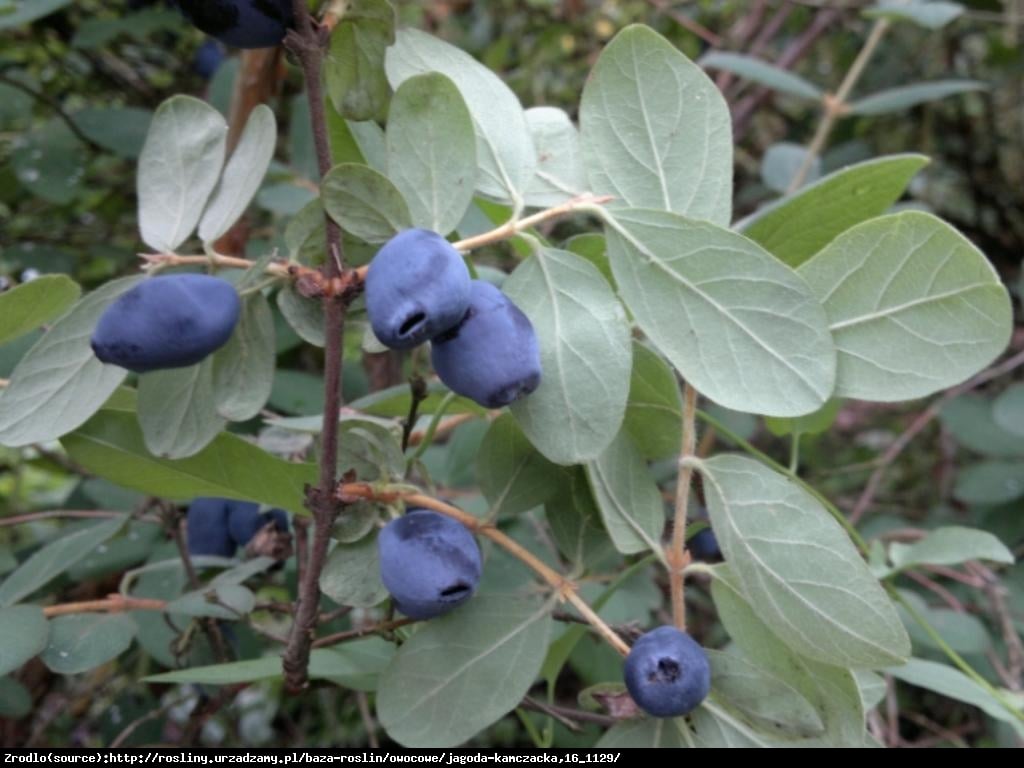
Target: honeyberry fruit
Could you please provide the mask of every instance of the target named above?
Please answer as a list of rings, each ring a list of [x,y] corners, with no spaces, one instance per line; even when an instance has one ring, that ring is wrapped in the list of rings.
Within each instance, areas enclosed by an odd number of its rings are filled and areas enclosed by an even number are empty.
[[[471,298],[469,307],[459,324],[432,340],[432,361],[435,370],[443,382],[453,391],[489,408],[503,407],[534,391],[541,381],[541,366],[537,338],[530,320],[500,289],[484,281],[476,280],[471,283]]]
[[[178,274],[146,279],[116,299],[103,313],[92,336],[92,348],[99,360],[140,373],[154,370],[189,366],[199,362],[227,342],[238,320],[241,304],[234,287],[223,279],[197,274]]]
[[[261,529],[270,523],[274,524],[277,531],[288,532],[288,516],[282,509],[275,509],[260,514],[258,504],[237,501],[231,504],[228,519],[229,532],[234,542],[240,547],[245,547]]]
[[[672,626],[662,626],[645,634],[636,641],[626,658],[624,672],[626,686],[637,705],[647,713],[656,717],[672,717],[687,714],[706,698],[710,690],[711,676],[709,663],[703,648],[686,633]]]
[[[381,578],[399,612],[413,619],[430,619],[449,612],[469,599],[476,590],[481,574],[481,560],[479,548],[470,530],[456,520],[426,509],[414,508],[401,517],[393,520],[381,531],[378,540]]]
[[[206,555],[226,557],[233,557],[237,545],[230,534],[228,521],[232,499],[202,497],[195,499],[187,511],[186,528],[187,549],[190,555]]]
[[[709,526],[699,532],[687,542],[687,547],[694,558],[698,560],[708,561],[721,559],[722,555],[715,533]]]
[[[464,316],[470,301],[470,275],[463,259],[450,243],[437,233],[422,229],[408,229],[396,235],[379,250],[370,263],[364,282],[367,313],[375,335],[386,346],[397,349],[412,348],[455,326]]]
[[[276,46],[281,43],[293,22],[292,0],[178,0],[183,13],[194,26],[228,45],[241,48],[259,48]]]

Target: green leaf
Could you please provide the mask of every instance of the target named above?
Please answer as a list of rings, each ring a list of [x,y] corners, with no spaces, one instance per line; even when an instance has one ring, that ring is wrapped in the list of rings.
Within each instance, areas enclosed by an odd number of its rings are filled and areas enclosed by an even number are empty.
[[[377,677],[392,656],[393,646],[379,638],[373,637],[329,649],[313,649],[310,655],[309,672],[310,679],[326,679],[356,690],[375,690]],[[277,655],[263,658],[177,670],[144,678],[145,682],[177,684],[231,685],[283,678],[281,659]]]
[[[583,258],[566,251],[544,248],[518,266],[502,288],[530,319],[538,336],[543,376],[537,391],[511,405],[511,410],[532,443],[551,461],[561,464],[576,464],[597,458],[614,437],[622,424],[628,395],[631,360],[629,327],[622,307],[598,270]]]
[[[277,295],[277,304],[283,316],[295,332],[305,341],[316,346],[323,347],[325,343],[325,334],[323,308],[321,302],[307,298],[298,293],[292,285],[288,284],[281,288]]]
[[[0,344],[4,344],[27,333],[60,316],[79,298],[81,290],[77,283],[64,275],[45,275],[0,294]]]
[[[46,647],[49,631],[49,626],[41,608],[30,605],[19,605],[11,607],[0,608],[0,674],[6,674],[19,668],[30,659],[43,651]]]
[[[142,375],[139,380],[138,418],[145,440],[147,450],[157,458],[180,459],[195,455],[209,444],[226,425],[226,420],[217,414],[217,401],[213,381],[213,357],[207,357],[201,363],[187,367],[154,371]]]
[[[174,252],[193,232],[219,179],[226,149],[227,123],[217,110],[200,100],[190,96],[176,95],[162,103],[155,113],[139,161],[137,180],[138,214],[142,240],[157,252]]]
[[[114,536],[126,522],[127,516],[120,516],[64,534],[37,551],[8,576],[0,587],[0,606],[10,606],[24,599],[91,553],[96,548]]]
[[[445,235],[456,228],[471,203],[477,175],[476,143],[472,117],[459,91],[451,80],[441,74],[431,73],[408,78],[397,90],[389,107],[386,139],[388,175],[408,203],[412,224]]]
[[[897,608],[912,640],[915,648],[928,648],[942,652],[946,644],[958,653],[972,655],[982,655],[991,650],[993,646],[992,640],[983,622],[975,616],[950,609],[931,608],[918,593],[900,589],[899,594],[910,607],[897,603]],[[933,630],[939,634],[941,642],[937,640],[919,624],[911,609],[924,619]]]
[[[865,711],[871,710],[885,698],[887,688],[885,680],[879,675],[873,672],[865,670],[854,670],[853,672],[861,697]]]
[[[726,71],[779,92],[815,101],[821,101],[823,94],[820,88],[807,80],[789,71],[763,61],[753,56],[725,51],[711,51],[700,58],[699,63],[702,67]]]
[[[864,712],[860,691],[851,670],[824,664],[794,653],[755,613],[748,598],[743,594],[737,578],[726,564],[715,566],[711,590],[719,618],[737,647],[751,663],[788,684],[810,702],[825,727],[825,732],[820,736],[789,742],[792,746],[830,747],[863,745],[865,733]]]
[[[167,604],[166,613],[195,617],[206,617],[224,620],[236,620],[250,613],[255,605],[255,595],[246,587],[236,584],[213,584],[187,593]]]
[[[80,426],[106,401],[127,375],[126,369],[101,363],[92,352],[89,339],[100,316],[113,301],[141,281],[143,277],[127,277],[107,283],[82,299],[47,331],[21,360],[12,375],[10,383],[0,396],[0,443],[14,447],[50,441]]]
[[[902,195],[911,179],[929,161],[925,156],[905,154],[879,158],[844,168],[758,212],[738,226],[741,231],[790,266],[796,267],[806,261],[842,232],[854,225],[882,214]]]
[[[941,80],[931,82],[912,84],[880,91],[852,102],[849,106],[850,113],[858,115],[877,115],[906,110],[921,104],[946,98],[955,95],[988,89],[987,85],[979,81],[967,80]]]
[[[783,194],[787,193],[793,180],[806,159],[807,151],[803,146],[786,142],[779,142],[769,147],[762,160],[761,171],[762,182],[770,189]],[[800,186],[805,186],[818,180],[821,174],[821,159],[814,155],[805,177]]]
[[[1014,560],[1013,554],[998,538],[986,531],[957,526],[947,526],[930,531],[923,539],[908,545],[895,542],[890,546],[889,555],[895,569],[900,570],[917,565],[954,565],[973,560],[989,560],[995,562],[1012,564]],[[1024,477],[1024,465],[1022,465],[1020,477]]]
[[[50,670],[58,674],[71,675],[89,671],[117,657],[130,646],[136,633],[136,625],[128,615],[120,614],[88,613],[55,617],[50,623],[49,641],[40,658]]]
[[[643,459],[625,432],[620,432],[599,458],[585,465],[589,483],[606,529],[618,551],[628,554],[650,550],[660,554],[660,541],[665,518],[664,506],[660,492]]]
[[[353,164],[340,164],[331,169],[324,178],[321,185],[324,207],[328,214],[347,232],[369,243],[384,243],[399,232],[412,226],[412,219],[402,194],[386,176],[366,166]]]
[[[86,108],[75,112],[72,117],[77,128],[92,141],[121,157],[133,160],[139,157],[154,115],[150,110],[131,107],[104,107],[102,108]]]
[[[339,431],[338,468],[340,476],[352,470],[363,481],[400,481],[405,475],[406,463],[401,444],[402,428],[398,423],[361,414],[341,414]]]
[[[810,736],[821,734],[825,728],[818,713],[802,694],[785,681],[762,669],[734,651],[727,652],[706,650],[712,671],[713,691],[717,700],[721,700],[744,715],[752,722],[769,729],[777,735]]]
[[[1024,453],[1024,383],[1018,383],[1010,386],[999,395],[992,405],[992,417],[999,427],[1019,438],[1018,443],[1019,447],[1018,452]]]
[[[842,405],[842,401],[838,399],[832,399],[816,412],[804,416],[793,418],[765,418],[765,425],[773,435],[780,437],[792,434],[801,435],[815,435],[827,431],[833,424]]]
[[[61,442],[72,458],[91,472],[119,484],[148,494],[176,499],[189,499],[199,496],[216,496],[247,500],[282,508],[297,514],[304,514],[304,484],[316,484],[316,465],[287,462],[276,458],[241,438],[227,433],[219,434],[211,444],[194,456],[177,461],[152,457],[145,448],[142,435],[133,414],[104,410],[78,430],[64,437]]]
[[[267,299],[260,293],[254,293],[243,299],[242,312],[232,336],[226,345],[213,355],[213,384],[217,415],[232,421],[244,421],[258,415],[270,395],[276,363],[276,343],[273,316]]]
[[[550,462],[533,447],[510,413],[504,413],[490,425],[480,447],[476,464],[480,488],[490,504],[492,516],[510,516],[525,512],[546,502],[556,489],[560,474],[559,468]]]
[[[342,17],[332,34],[324,65],[327,93],[337,113],[350,120],[370,120],[379,116],[386,106],[389,93],[384,67],[385,49],[395,41],[396,14],[387,0],[353,0],[345,5]]]
[[[601,515],[587,481],[586,474],[579,468],[573,468],[555,489],[552,497],[545,505],[545,515],[551,530],[551,535],[562,554],[580,570],[585,571],[600,563],[615,551],[601,519]]]
[[[777,416],[799,416],[819,409],[832,393],[835,374],[835,351],[822,307],[802,279],[752,241],[731,231],[666,212],[620,209],[606,219],[609,256],[620,295],[649,339],[699,392],[723,406],[741,411]]]
[[[527,205],[544,208],[555,206],[581,194],[588,188],[582,159],[579,133],[567,114],[561,109],[544,106],[526,110],[525,117],[537,154],[537,164],[534,174],[527,187],[524,199]]]
[[[679,453],[681,442],[682,402],[678,383],[675,374],[661,356],[642,342],[633,341],[633,363],[628,403],[623,425],[636,446],[645,459],[658,459]]]
[[[239,140],[228,161],[219,182],[209,200],[199,222],[198,234],[204,243],[212,243],[228,231],[235,222],[240,218],[259,189],[273,156],[277,138],[276,118],[270,108],[260,103],[251,113]]]
[[[841,527],[811,495],[792,482],[752,459],[731,455],[721,455],[702,463],[701,469],[711,522],[725,557],[756,613],[791,649],[822,662],[851,667],[883,666],[910,655],[909,640],[892,604]]]
[[[771,735],[759,732],[725,709],[709,701],[692,714],[692,721],[695,732],[694,739],[695,747],[707,749],[738,748],[744,749],[782,747],[788,746],[788,742],[780,742]]]
[[[1019,720],[985,689],[962,672],[950,666],[922,659],[913,658],[901,666],[891,667],[884,671],[905,683],[932,691],[946,697],[977,707],[993,718],[1012,724],[1020,737],[1024,738],[1024,727]]]
[[[381,580],[377,536],[367,536],[356,542],[335,547],[328,558],[320,577],[320,590],[339,605],[360,608],[370,608],[377,605],[389,596]]]
[[[614,195],[619,206],[663,209],[728,226],[731,216],[733,171],[731,118],[724,97],[701,69],[650,28],[634,24],[623,30],[604,48],[586,82],[580,104],[581,136],[583,158],[593,193]]]
[[[1024,496],[1024,461],[985,461],[967,466],[959,471],[952,494],[961,501],[974,504],[998,504],[1015,500]]]
[[[1024,439],[1006,430],[1001,422],[996,422],[994,410],[999,400],[994,403],[984,396],[973,393],[968,393],[959,396],[944,404],[939,415],[943,427],[951,432],[956,441],[962,446],[987,456],[1002,457],[1024,456]]]
[[[516,96],[499,77],[457,47],[415,29],[403,29],[398,32],[395,44],[388,49],[385,63],[388,78],[393,88],[399,88],[404,81],[416,75],[437,71],[452,80],[461,94],[474,120],[478,162],[477,190],[502,202],[520,198],[533,175],[536,160],[535,153],[522,108]]]
[[[353,409],[369,415],[381,417],[406,417],[409,411],[410,397],[410,389],[408,384],[400,384],[367,395],[348,404]],[[420,403],[419,414],[434,414],[447,397],[450,391],[440,382],[430,382],[427,386],[427,398]],[[445,407],[445,413],[451,415],[469,413],[484,415],[487,410],[467,398],[456,397]]]
[[[966,238],[943,221],[927,213],[909,211],[864,222],[843,233],[798,270],[823,303],[838,351],[836,395],[885,402],[916,399],[960,383],[989,364],[1007,346],[1012,328],[1012,309],[1008,293],[984,255]]]
[[[382,677],[377,700],[378,718],[390,736],[403,746],[446,747],[461,744],[515,708],[533,684],[541,667],[551,627],[550,604],[502,595],[478,596],[457,610],[424,626],[402,645]]]
[[[3,676],[0,680],[0,717],[16,719],[20,719],[31,713],[33,706],[33,697],[24,685],[11,677]]]
[[[886,18],[894,20],[902,20],[911,22],[927,29],[936,30],[946,25],[960,16],[964,10],[963,6],[958,3],[933,0],[883,0],[875,5],[866,9],[861,13],[867,18]]]
[[[71,3],[73,0],[13,0],[14,6],[12,10],[0,14],[0,29],[7,29],[31,23],[37,19],[48,15]]]
[[[82,193],[88,155],[84,145],[62,120],[54,118],[23,135],[24,141],[17,143],[10,155],[10,165],[20,185],[42,199],[58,205],[69,205]]]
[[[682,748],[694,746],[684,733],[687,726],[682,718],[656,718],[644,717],[630,720],[622,720],[611,727],[599,740],[595,746],[600,749],[645,748]]]

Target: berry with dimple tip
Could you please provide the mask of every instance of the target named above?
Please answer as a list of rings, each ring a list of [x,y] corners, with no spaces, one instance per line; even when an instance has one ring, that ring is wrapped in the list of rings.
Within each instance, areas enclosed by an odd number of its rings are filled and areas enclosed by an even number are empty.
[[[645,634],[636,641],[626,658],[624,672],[626,686],[637,705],[647,713],[657,717],[674,717],[689,713],[706,698],[710,690],[711,679],[710,666],[704,649],[686,633],[674,627],[662,626]]]
[[[99,360],[140,373],[161,369],[184,367],[198,363],[228,341],[239,318],[241,302],[233,286],[225,280],[198,274],[177,274],[146,279],[116,299],[102,314],[91,339],[92,348]]]
[[[528,318],[501,290],[486,282],[475,280],[472,284],[471,302],[465,316],[457,326],[432,340],[432,361],[435,370],[443,382],[453,391],[489,408],[505,406],[534,391],[540,385],[541,369],[539,349],[536,334]]]
[[[479,548],[470,530],[456,520],[426,509],[411,509],[405,515],[390,522],[381,532],[378,539],[381,578],[399,611],[412,619],[429,619],[449,612],[469,599],[477,587],[481,573],[481,561]]]
[[[470,275],[463,259],[450,243],[437,233],[422,229],[410,229],[397,234],[379,250],[369,265],[364,284],[367,313],[375,336],[386,346],[397,349],[412,348],[455,326],[464,316],[470,301]]]
[[[179,6],[186,17],[197,28],[228,45],[241,48],[259,48],[276,46],[282,42],[288,30],[293,24],[293,13],[292,0],[179,0]]]

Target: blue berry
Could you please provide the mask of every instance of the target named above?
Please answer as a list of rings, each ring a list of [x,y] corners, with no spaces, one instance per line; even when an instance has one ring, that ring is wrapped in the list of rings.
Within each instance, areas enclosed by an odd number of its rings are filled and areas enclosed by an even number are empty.
[[[231,500],[219,498],[196,498],[188,509],[186,527],[187,549],[190,555],[207,555],[225,557],[231,557],[235,554],[236,545],[229,531],[229,516]]]
[[[411,509],[405,515],[390,522],[380,533],[378,543],[382,581],[400,612],[413,619],[429,619],[449,612],[469,599],[476,589],[481,575],[481,560],[479,548],[470,530],[455,520],[427,509]]]
[[[709,526],[699,532],[688,541],[687,546],[691,554],[695,559],[707,561],[721,559],[722,555],[715,533]]]
[[[421,229],[408,229],[396,235],[379,250],[370,264],[365,280],[365,297],[368,316],[375,335],[386,346],[397,349],[412,348],[458,324],[465,314],[470,300],[470,276],[463,259],[450,243],[437,233]]]
[[[460,324],[432,339],[432,361],[435,370],[443,382],[453,391],[489,408],[503,407],[534,391],[541,382],[541,366],[537,338],[529,319],[501,290],[486,282],[475,280],[472,284],[471,302]]]
[[[293,21],[292,0],[178,0],[183,13],[193,25],[227,45],[242,48],[253,48],[272,47],[281,43]]]
[[[624,672],[625,682],[630,694],[639,707],[655,717],[674,717],[689,713],[705,699],[710,691],[711,677],[709,662],[703,648],[686,633],[670,626],[662,626],[645,634],[636,641],[626,658]]]
[[[140,373],[155,370],[189,366],[199,362],[228,341],[238,320],[241,306],[237,292],[231,284],[218,278],[196,274],[179,274],[146,279],[116,299],[101,316],[91,339],[92,348],[99,360]]]

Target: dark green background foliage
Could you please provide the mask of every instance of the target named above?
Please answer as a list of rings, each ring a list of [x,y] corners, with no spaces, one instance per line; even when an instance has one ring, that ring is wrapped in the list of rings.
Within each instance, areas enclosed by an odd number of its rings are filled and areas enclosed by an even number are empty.
[[[203,38],[163,2],[0,0],[0,617],[0,727],[5,745],[482,745],[631,746],[920,745],[1021,746],[1024,740],[1024,424],[1020,260],[1024,242],[1024,9],[1019,2],[710,2],[551,0],[477,2],[356,0],[332,39],[324,75],[333,169],[320,179],[301,70],[288,53],[271,70],[269,106],[256,109],[225,169],[224,144],[242,57],[231,51],[207,82],[193,64]],[[344,228],[348,266],[363,265],[397,229],[424,225],[456,240],[483,234],[521,213],[564,203],[572,190],[615,197],[471,252],[476,276],[498,283],[538,328],[546,379],[537,393],[497,415],[450,394],[432,375],[425,348],[404,355],[380,348],[356,299],[346,322],[339,469],[371,483],[411,483],[487,521],[578,585],[581,596],[626,639],[671,620],[664,542],[678,475],[683,408],[677,374],[701,393],[690,533],[713,524],[727,563],[695,568],[687,580],[688,627],[712,658],[713,696],[685,722],[628,718],[619,656],[545,591],[521,562],[486,538],[480,595],[447,617],[313,649],[305,692],[286,695],[279,658],[298,586],[295,560],[195,558],[201,586],[184,569],[175,535],[182,508],[194,496],[240,497],[305,516],[304,487],[317,481],[325,357],[321,305],[266,269],[275,258],[310,267],[324,263],[324,211]],[[255,264],[218,270],[245,296],[242,320],[230,344],[194,368],[130,376],[93,358],[87,339],[104,307],[139,280],[139,254],[199,254],[215,244]],[[342,512],[322,578],[320,637],[378,625],[391,617],[377,571],[376,530],[399,506],[361,501]],[[881,19],[892,22],[812,162],[804,160],[829,100]],[[160,602],[161,611],[67,612],[54,607],[120,595]],[[412,377],[428,380],[411,446],[402,446]],[[171,218],[163,192],[186,190]],[[177,169],[161,160],[202,148]]]

